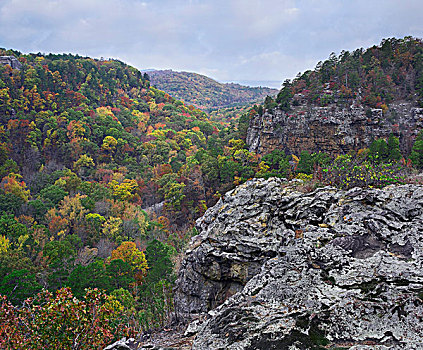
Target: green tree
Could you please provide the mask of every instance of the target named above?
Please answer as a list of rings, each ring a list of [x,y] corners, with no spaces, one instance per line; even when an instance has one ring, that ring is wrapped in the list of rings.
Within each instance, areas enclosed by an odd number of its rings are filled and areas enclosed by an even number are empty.
[[[278,105],[278,103],[270,96],[266,96],[264,103],[264,104],[265,109],[271,110],[277,107]]]
[[[282,88],[278,94],[276,100],[277,103],[279,103],[279,107],[284,111],[287,112],[291,109],[290,105],[290,101],[292,97],[291,87],[291,83],[289,80],[285,80]]]
[[[75,235],[70,235],[61,241],[49,241],[44,247],[43,252],[44,256],[48,258],[49,268],[48,283],[50,288],[54,290],[62,287],[65,285],[73,266],[77,251],[81,246],[81,241],[79,237]]]
[[[122,288],[128,290],[134,285],[135,281],[135,277],[133,273],[133,269],[131,265],[127,262],[121,259],[115,259],[111,260],[109,264],[106,264],[106,273],[109,279],[109,290],[110,292],[114,290]]]
[[[323,167],[328,165],[331,161],[331,158],[327,153],[323,152],[319,152],[317,153],[313,153],[312,156],[313,165],[317,164],[318,165]]]
[[[29,272],[27,269],[22,269],[13,271],[3,277],[0,281],[0,294],[7,296],[11,303],[15,305],[21,305],[24,300],[32,296],[41,291],[42,287],[37,281],[34,273]]]
[[[171,246],[167,244],[154,239],[153,241],[149,242],[145,250],[145,254],[149,268],[147,274],[145,281],[146,284],[151,283],[156,283],[163,279],[171,282],[174,280],[174,276],[173,272],[174,264],[172,260],[176,254],[176,250]]]
[[[88,264],[87,266],[78,265],[70,274],[67,280],[66,285],[70,287],[76,297],[81,298],[85,293],[85,288],[97,288],[105,290],[110,290],[110,280],[109,276],[107,276],[104,262],[100,260]]]
[[[65,198],[68,194],[62,187],[55,185],[51,185],[47,187],[46,187],[40,191],[39,196],[41,198],[45,200],[47,204],[51,207],[55,206]]]
[[[262,161],[264,161],[270,168],[265,176],[267,178],[271,176],[282,177],[288,177],[290,173],[290,169],[291,167],[289,163],[289,156],[287,156],[283,150],[276,149],[262,157]]]
[[[387,152],[390,160],[395,161],[399,161],[402,157],[399,147],[399,139],[393,136],[392,132],[389,136],[387,144]]]
[[[16,214],[20,209],[24,203],[24,201],[21,197],[16,195],[12,193],[5,194],[4,191],[0,190],[0,212],[5,213],[12,214]]]
[[[385,140],[383,139],[379,139],[372,142],[369,148],[369,155],[371,158],[373,160],[380,163],[387,161],[389,159],[388,146]]]
[[[313,174],[313,160],[311,154],[307,151],[302,151],[300,155],[300,158],[296,169],[297,173]]]
[[[26,226],[18,222],[13,215],[7,214],[3,214],[0,218],[0,235],[7,237],[10,241],[11,246],[15,248],[20,248],[25,239],[29,236],[28,230]]]
[[[423,130],[421,130],[418,135],[414,143],[410,157],[410,158],[415,166],[420,169],[423,169]]]

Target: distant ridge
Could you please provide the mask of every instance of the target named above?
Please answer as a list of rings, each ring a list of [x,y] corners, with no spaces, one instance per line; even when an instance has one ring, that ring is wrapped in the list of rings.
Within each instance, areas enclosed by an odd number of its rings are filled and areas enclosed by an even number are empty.
[[[219,108],[223,108],[251,104],[257,102],[262,102],[267,95],[276,95],[279,90],[262,86],[256,87],[245,86],[237,83],[220,83],[206,76],[200,74],[188,72],[179,72],[171,70],[162,70],[150,71],[144,70],[150,77],[151,84],[177,98],[204,110],[209,110]]]
[[[250,87],[265,87],[277,89],[281,89],[282,81],[278,80],[237,80],[235,81],[223,81],[222,83],[228,84],[232,83],[236,83],[242,85]]]

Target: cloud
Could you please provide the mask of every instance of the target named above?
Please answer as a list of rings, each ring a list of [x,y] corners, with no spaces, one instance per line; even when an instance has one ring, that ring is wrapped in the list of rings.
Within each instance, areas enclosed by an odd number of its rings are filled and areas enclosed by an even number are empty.
[[[341,0],[130,0],[3,0],[0,4],[0,45],[26,52],[70,52],[97,57],[114,57],[140,68],[169,68],[207,73],[220,80],[282,80],[294,77],[298,72],[311,68],[320,60],[327,58],[332,51],[351,50],[376,44],[384,37],[423,36],[423,26],[420,18],[423,8],[423,2],[416,0],[359,0],[353,1]]]

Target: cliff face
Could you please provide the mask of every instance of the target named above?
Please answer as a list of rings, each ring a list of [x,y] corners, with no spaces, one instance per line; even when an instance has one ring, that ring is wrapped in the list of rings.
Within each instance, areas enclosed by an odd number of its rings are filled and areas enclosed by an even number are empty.
[[[177,283],[175,303],[178,320],[186,322],[197,319],[188,329],[188,334],[197,334],[192,349],[318,349],[328,345],[343,348],[366,349],[419,348],[423,340],[423,186],[409,185],[387,187],[383,189],[353,189],[346,192],[327,187],[305,194],[295,191],[294,183],[288,184],[278,179],[249,181],[227,194],[196,223],[200,234],[194,238],[182,265]]]
[[[0,64],[3,65],[10,65],[12,69],[16,69],[20,70],[22,68],[22,64],[13,56],[0,56]]]
[[[246,142],[250,150],[262,154],[266,154],[277,148],[285,150],[289,154],[299,155],[303,150],[314,152],[322,151],[334,155],[338,155],[368,147],[374,139],[389,137],[390,132],[399,137],[401,150],[407,154],[411,149],[416,134],[423,126],[423,108],[416,108],[410,103],[393,103],[384,116],[381,109],[372,109],[366,110],[361,106],[352,106],[345,108],[334,105],[327,107],[320,107],[300,106],[290,113],[286,113],[278,109],[267,111],[261,116],[257,114],[250,121]]]

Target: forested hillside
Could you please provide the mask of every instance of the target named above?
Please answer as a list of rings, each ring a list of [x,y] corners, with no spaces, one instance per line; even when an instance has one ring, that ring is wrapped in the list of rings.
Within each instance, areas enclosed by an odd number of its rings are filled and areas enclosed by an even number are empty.
[[[80,349],[97,349],[124,335],[133,335],[165,326],[173,310],[173,285],[177,268],[186,243],[195,232],[193,222],[229,190],[253,177],[297,178],[298,190],[307,191],[328,184],[344,188],[359,186],[381,187],[388,184],[421,181],[416,174],[423,166],[423,132],[415,138],[411,152],[401,154],[397,137],[393,134],[385,139],[375,139],[365,150],[337,157],[305,149],[297,154],[287,154],[279,148],[261,156],[247,149],[245,142],[252,117],[278,108],[289,111],[305,99],[314,104],[355,102],[382,108],[394,100],[408,99],[420,104],[422,91],[421,41],[392,39],[385,45],[331,59],[285,85],[276,99],[266,98],[264,106],[256,105],[237,118],[235,109],[229,124],[214,123],[206,113],[152,86],[147,75],[117,60],[99,60],[72,55],[22,54],[16,51],[1,49],[0,56],[14,56],[21,65],[0,64],[0,296],[0,319],[0,348],[48,348],[73,349],[76,341]],[[215,104],[219,105],[222,91],[216,97]],[[215,99],[213,89],[209,100]]]
[[[188,72],[178,72],[170,70],[157,70],[147,72],[151,80],[152,84],[158,88],[187,103],[192,104],[203,110],[208,110],[227,107],[232,107],[260,102],[268,95],[276,95],[277,90],[265,87],[250,87],[232,83],[220,83],[206,76],[200,74]]]
[[[301,73],[292,81],[286,80],[276,98],[266,97],[264,104],[253,107],[257,114],[249,113],[247,131],[244,135],[250,150],[260,154],[263,168],[267,169],[265,173],[279,174],[283,176],[292,169],[292,165],[278,159],[293,159],[296,170],[320,181],[328,178],[330,183],[348,187],[356,185],[373,186],[376,179],[393,180],[398,179],[398,174],[413,166],[419,168],[423,167],[423,50],[422,40],[410,37],[386,39],[379,45],[366,49],[358,49],[353,52],[344,51],[337,57],[333,52],[327,61],[317,63],[316,69]]]
[[[286,80],[276,99],[276,103],[284,110],[288,110],[292,107],[307,102],[322,106],[326,106],[336,103],[351,104],[352,101],[373,108],[381,108],[385,113],[390,103],[394,101],[417,101],[419,105],[423,107],[423,44],[421,39],[407,37],[403,39],[392,38],[383,40],[380,45],[365,49],[361,48],[352,52],[342,51],[338,56],[332,52],[328,60],[318,63],[314,70],[301,73],[292,81]]]
[[[110,336],[98,338],[98,346],[122,335],[159,327],[167,322],[172,306],[172,284],[177,257],[192,234],[192,223],[227,190],[255,175],[258,170],[258,157],[245,149],[236,124],[225,128],[211,122],[205,113],[176,99],[153,87],[139,71],[116,60],[99,60],[70,55],[25,55],[15,51],[1,50],[0,55],[16,57],[22,65],[14,69],[8,64],[0,66],[0,293],[15,305],[21,305],[27,297],[34,296],[44,288],[52,292],[64,287],[71,288],[56,297],[45,293],[36,297],[57,307],[72,302],[72,293],[79,298],[85,297],[88,309],[93,297],[111,321],[102,325],[93,338],[104,332]],[[7,334],[14,334],[6,348],[16,348],[19,336],[23,338],[37,327],[35,320],[28,330],[17,329],[13,317],[27,317],[9,312],[11,326]],[[41,313],[36,317],[53,322],[52,315],[37,309],[37,298],[27,311]],[[85,288],[101,288],[107,295],[85,295]],[[48,345],[62,347],[61,340],[50,339]],[[105,308],[112,295],[116,309]]]

